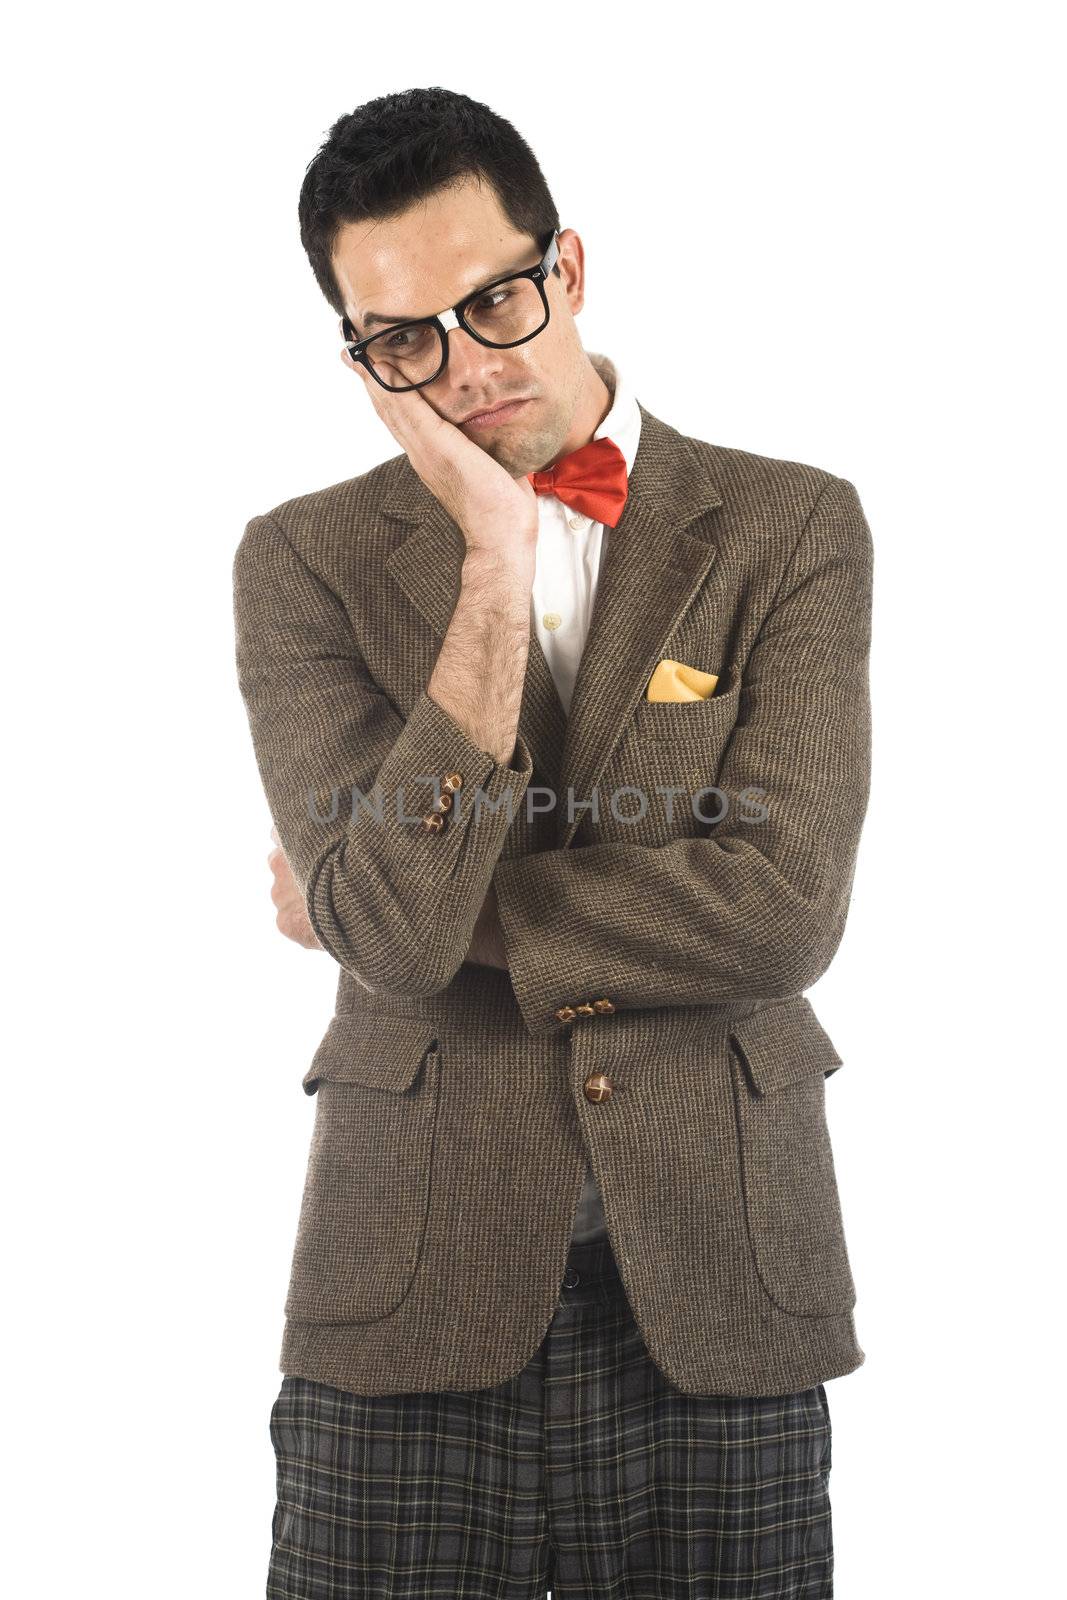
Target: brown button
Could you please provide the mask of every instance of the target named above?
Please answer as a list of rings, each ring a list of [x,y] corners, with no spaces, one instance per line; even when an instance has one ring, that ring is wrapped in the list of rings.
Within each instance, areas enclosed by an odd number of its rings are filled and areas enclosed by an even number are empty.
[[[591,1016],[595,1015],[593,1007],[588,1003],[581,1003],[575,1008],[578,1015],[585,1016]]]
[[[613,1013],[616,1009],[610,999],[602,998],[593,1002],[594,1009],[597,1013],[606,1014]]]
[[[445,789],[449,791],[459,790],[462,787],[463,779],[459,773],[451,773],[445,775],[442,781]]]
[[[438,813],[425,815],[422,819],[422,825],[424,830],[429,831],[438,831],[444,827],[444,816]]]
[[[434,803],[434,811],[445,812],[451,810],[453,803],[453,797],[451,792],[445,791],[438,798]]]
[[[555,1015],[556,1019],[562,1022],[568,1022],[573,1020],[576,1014],[573,1008],[566,1005],[556,1010]]]
[[[614,1091],[614,1086],[610,1077],[602,1073],[593,1073],[584,1082],[584,1092],[587,1099],[593,1102],[599,1103],[610,1099]]]

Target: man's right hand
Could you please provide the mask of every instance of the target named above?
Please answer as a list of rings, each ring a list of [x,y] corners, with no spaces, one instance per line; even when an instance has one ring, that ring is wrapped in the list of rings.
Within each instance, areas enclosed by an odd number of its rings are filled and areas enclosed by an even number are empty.
[[[465,435],[460,426],[437,413],[418,389],[393,393],[382,386],[342,348],[342,357],[359,375],[377,412],[404,450],[413,469],[458,526],[467,545],[461,568],[460,593],[425,692],[481,750],[490,753],[498,765],[511,765],[514,755],[531,629],[531,596],[535,572],[538,526],[537,496],[528,477],[513,478],[507,469]]]
[[[277,909],[276,923],[279,930],[288,938],[308,949],[324,949],[309,921],[304,900],[280,842],[276,827],[272,827],[271,836],[277,847],[270,852],[267,859],[274,876],[271,897]]]
[[[343,345],[342,361],[358,374],[377,413],[406,454],[414,470],[463,533],[468,551],[485,550],[513,557],[518,553],[528,553],[531,563],[538,530],[537,496],[527,476],[516,478],[464,433],[459,425],[436,412],[418,389],[392,393],[374,380],[361,363],[354,362]],[[393,370],[382,362],[383,373]],[[403,379],[394,371],[398,384]]]

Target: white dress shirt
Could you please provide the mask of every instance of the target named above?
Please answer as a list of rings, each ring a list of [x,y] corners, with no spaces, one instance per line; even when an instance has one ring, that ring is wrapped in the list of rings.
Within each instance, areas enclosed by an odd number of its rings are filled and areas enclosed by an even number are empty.
[[[531,601],[531,621],[542,646],[565,710],[569,712],[574,685],[591,618],[597,583],[611,530],[570,509],[552,494],[537,495],[539,523]],[[590,360],[614,397],[610,409],[592,437],[610,437],[624,454],[628,476],[637,453],[641,423],[637,402],[613,363],[604,355],[588,352]],[[572,1233],[573,1243],[608,1237],[601,1196],[589,1163]]]

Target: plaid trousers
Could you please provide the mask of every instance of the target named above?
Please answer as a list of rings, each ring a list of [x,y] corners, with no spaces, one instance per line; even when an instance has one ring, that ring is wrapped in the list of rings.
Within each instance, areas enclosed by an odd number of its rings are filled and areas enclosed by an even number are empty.
[[[634,1320],[608,1239],[571,1245],[559,1305],[539,1350],[520,1373],[498,1386],[479,1390],[363,1396],[286,1374],[269,1420],[277,1464],[277,1495],[266,1593],[270,1600],[546,1600],[735,1600],[830,1600],[833,1562],[829,1492],[831,1428],[824,1386],[775,1397],[691,1396],[673,1386],[655,1366]]]

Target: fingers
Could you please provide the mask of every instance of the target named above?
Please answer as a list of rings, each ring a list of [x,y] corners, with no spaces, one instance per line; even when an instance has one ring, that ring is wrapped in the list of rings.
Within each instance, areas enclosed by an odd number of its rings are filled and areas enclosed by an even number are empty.
[[[372,377],[364,364],[353,360],[346,345],[342,345],[341,356],[343,363],[358,374],[377,413],[404,450],[410,454],[440,431],[441,427],[448,426],[417,389],[392,393]],[[390,363],[378,359],[375,364],[382,375],[399,384],[404,379]]]
[[[280,841],[276,826],[272,826],[271,835],[277,847],[269,852],[267,859],[274,877],[269,895],[276,909],[275,921],[279,930],[289,939],[309,949],[323,949],[322,945],[310,924],[302,894],[296,882]]]
[[[276,894],[284,895],[295,891],[295,881],[286,857],[281,849],[277,849],[268,856],[268,864],[271,870],[273,879],[272,890],[272,896]]]
[[[308,919],[302,906],[295,906],[281,909],[275,919],[278,930],[288,939],[308,949],[319,949],[323,948]]]

